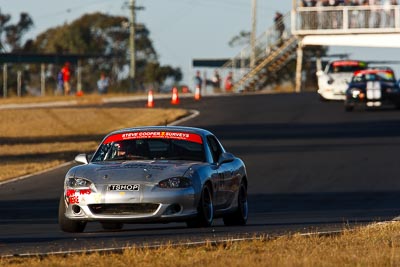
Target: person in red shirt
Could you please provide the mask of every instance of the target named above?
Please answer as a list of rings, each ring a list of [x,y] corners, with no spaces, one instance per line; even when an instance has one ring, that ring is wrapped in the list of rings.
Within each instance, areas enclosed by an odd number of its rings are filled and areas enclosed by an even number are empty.
[[[64,91],[64,95],[69,95],[71,90],[70,80],[71,76],[70,63],[68,62],[66,62],[61,70],[63,78]]]
[[[225,88],[226,92],[230,92],[232,91],[233,83],[233,74],[234,73],[230,72],[229,73],[225,79]]]

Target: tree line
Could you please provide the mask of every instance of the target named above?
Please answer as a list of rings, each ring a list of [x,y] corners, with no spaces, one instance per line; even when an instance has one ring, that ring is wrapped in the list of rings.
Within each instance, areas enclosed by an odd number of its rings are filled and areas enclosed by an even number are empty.
[[[101,73],[106,73],[114,84],[113,88],[117,91],[129,89],[129,78],[127,74],[127,69],[129,65],[129,19],[123,16],[116,16],[99,13],[86,14],[71,22],[58,26],[52,27],[39,34],[33,39],[23,40],[24,35],[34,26],[34,21],[28,13],[22,12],[17,23],[11,23],[11,15],[4,13],[0,11],[0,48],[2,52],[20,53],[57,54],[69,54],[104,55],[104,57],[96,57],[85,60],[82,65],[83,87],[92,90],[95,83]],[[161,65],[151,39],[149,29],[143,24],[137,24],[135,37],[136,51],[136,76],[135,83],[138,88],[151,84],[156,87],[161,85],[167,78],[171,78],[178,82],[183,79],[181,69],[166,65]],[[29,82],[33,80],[32,75],[41,67],[33,64],[28,67],[24,66],[24,79]],[[46,73],[49,82],[55,82],[56,76],[57,66],[53,66]]]

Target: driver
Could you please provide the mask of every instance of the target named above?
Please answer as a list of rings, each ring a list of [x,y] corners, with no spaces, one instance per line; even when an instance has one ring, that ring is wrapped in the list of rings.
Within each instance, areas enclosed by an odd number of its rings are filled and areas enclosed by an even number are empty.
[[[122,157],[126,155],[126,152],[123,142],[118,142],[120,143],[117,143],[114,145],[116,149],[116,157]]]

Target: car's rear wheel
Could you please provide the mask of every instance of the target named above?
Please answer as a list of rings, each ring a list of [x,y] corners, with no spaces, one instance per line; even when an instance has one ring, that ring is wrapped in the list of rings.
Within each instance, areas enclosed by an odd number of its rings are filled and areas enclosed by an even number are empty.
[[[61,230],[65,232],[75,233],[79,233],[83,232],[86,226],[86,222],[82,221],[72,220],[68,219],[65,215],[66,210],[66,206],[64,198],[64,196],[62,195],[59,202],[58,218],[58,222]]]
[[[237,202],[238,200],[238,206],[235,212],[231,214],[227,215],[223,217],[224,224],[228,226],[237,225],[246,225],[248,217],[248,203],[247,192],[247,188],[244,182],[242,182],[239,188]]]
[[[106,222],[102,222],[101,224],[103,229],[106,230],[121,230],[123,227],[123,223],[116,223]]]
[[[213,204],[212,193],[211,189],[209,185],[205,185],[202,190],[199,203],[197,210],[198,210],[198,213],[196,217],[186,222],[188,227],[207,227],[211,226],[214,218],[214,209]]]

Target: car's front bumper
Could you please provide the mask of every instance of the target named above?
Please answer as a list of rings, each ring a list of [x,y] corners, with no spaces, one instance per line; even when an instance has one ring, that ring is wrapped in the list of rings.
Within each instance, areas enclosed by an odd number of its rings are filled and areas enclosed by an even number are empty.
[[[369,108],[375,108],[387,106],[393,106],[400,107],[400,94],[396,93],[390,94],[385,93],[380,99],[370,99],[357,97],[353,97],[351,94],[346,95],[345,104],[346,106],[350,106],[354,107],[359,106]]]
[[[318,94],[324,99],[329,100],[345,100],[346,97],[344,91],[340,90],[341,91],[330,89],[321,89],[323,90],[318,90]]]
[[[197,214],[197,204],[194,188],[192,187],[180,189],[164,189],[148,186],[142,186],[141,190],[137,191],[115,191],[111,192],[106,190],[99,192],[92,192],[88,190],[71,189],[67,189],[64,194],[66,203],[66,210],[65,215],[68,219],[84,221],[107,221],[130,222],[138,222],[179,221]]]

